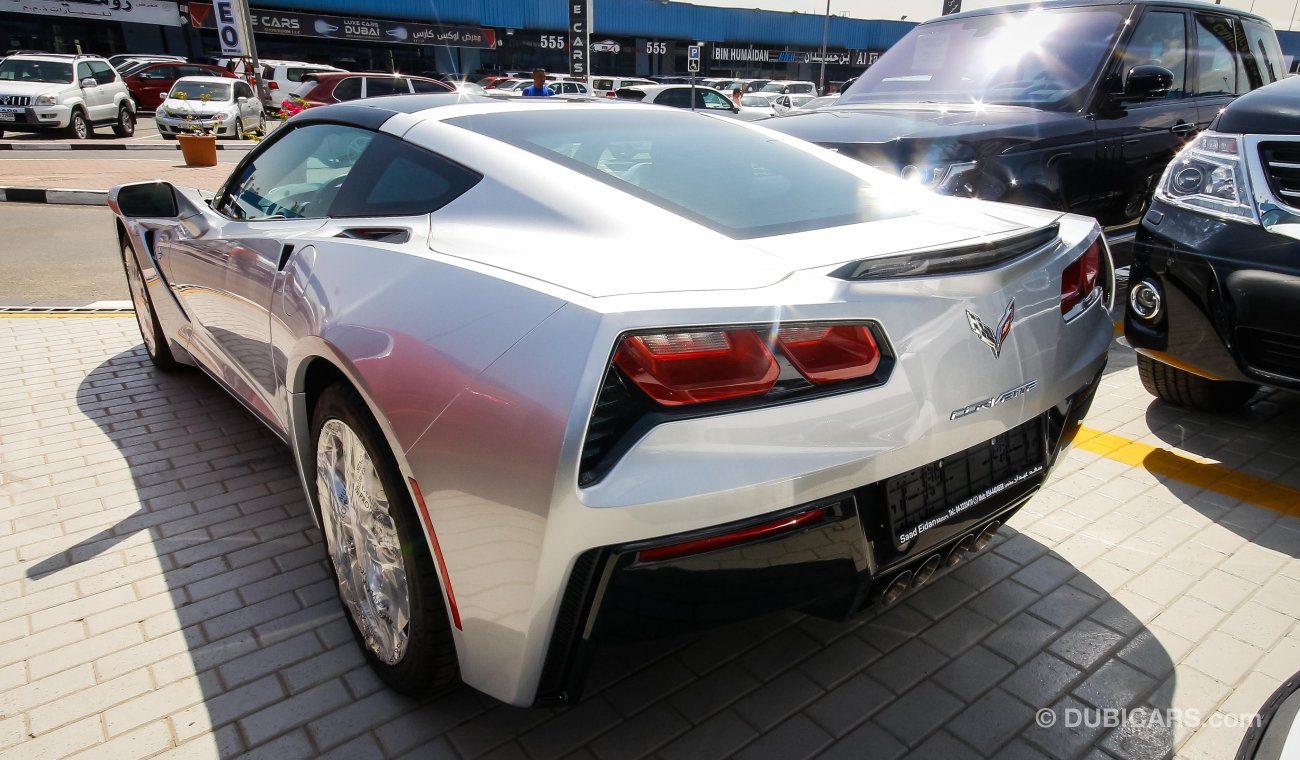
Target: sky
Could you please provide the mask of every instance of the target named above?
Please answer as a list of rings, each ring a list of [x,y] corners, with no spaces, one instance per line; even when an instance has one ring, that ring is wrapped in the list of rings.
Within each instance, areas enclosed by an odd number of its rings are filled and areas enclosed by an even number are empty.
[[[922,21],[940,15],[943,0],[830,0],[831,13],[837,15],[847,12],[850,17],[862,19],[898,19],[903,16],[909,21]],[[1278,31],[1291,29],[1292,20],[1300,0],[1223,0],[1223,5],[1253,11],[1267,18]],[[817,0],[691,0],[694,4],[821,14],[826,13],[826,4]],[[963,0],[962,10],[970,10],[997,5],[1007,4],[1008,0]],[[1300,16],[1295,21],[1300,24]]]

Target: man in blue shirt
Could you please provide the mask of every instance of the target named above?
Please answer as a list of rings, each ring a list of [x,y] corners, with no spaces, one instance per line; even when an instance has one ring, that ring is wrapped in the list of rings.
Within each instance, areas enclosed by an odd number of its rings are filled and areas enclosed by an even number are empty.
[[[546,85],[546,74],[544,69],[538,68],[532,72],[533,84],[523,89],[522,96],[527,97],[534,97],[553,96],[556,94],[554,90]]]

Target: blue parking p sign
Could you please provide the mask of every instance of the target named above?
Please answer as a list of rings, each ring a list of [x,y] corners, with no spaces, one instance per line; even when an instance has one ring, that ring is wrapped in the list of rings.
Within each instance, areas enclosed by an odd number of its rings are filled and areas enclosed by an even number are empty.
[[[698,72],[700,69],[701,53],[701,46],[697,45],[692,45],[688,47],[688,72]]]

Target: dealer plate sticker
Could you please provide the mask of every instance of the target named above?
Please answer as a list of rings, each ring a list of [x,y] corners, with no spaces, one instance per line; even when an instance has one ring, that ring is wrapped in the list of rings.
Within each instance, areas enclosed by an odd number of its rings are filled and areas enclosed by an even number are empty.
[[[990,487],[949,508],[945,511],[916,525],[909,530],[898,535],[897,539],[900,544],[904,544],[913,540],[923,533],[952,519],[960,514],[981,504],[991,498],[1043,472],[1045,467],[1040,464],[1007,480]]]

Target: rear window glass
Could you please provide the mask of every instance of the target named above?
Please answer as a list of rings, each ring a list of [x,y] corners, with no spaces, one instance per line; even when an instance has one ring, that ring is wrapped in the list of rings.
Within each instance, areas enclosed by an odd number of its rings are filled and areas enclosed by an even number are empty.
[[[915,197],[899,181],[881,173],[877,182],[752,129],[727,121],[681,111],[652,112],[644,109],[585,111],[551,111],[484,114],[449,119],[447,123],[483,134],[535,154],[679,214],[735,238],[752,238],[877,220],[913,214],[914,208],[899,199]]]

